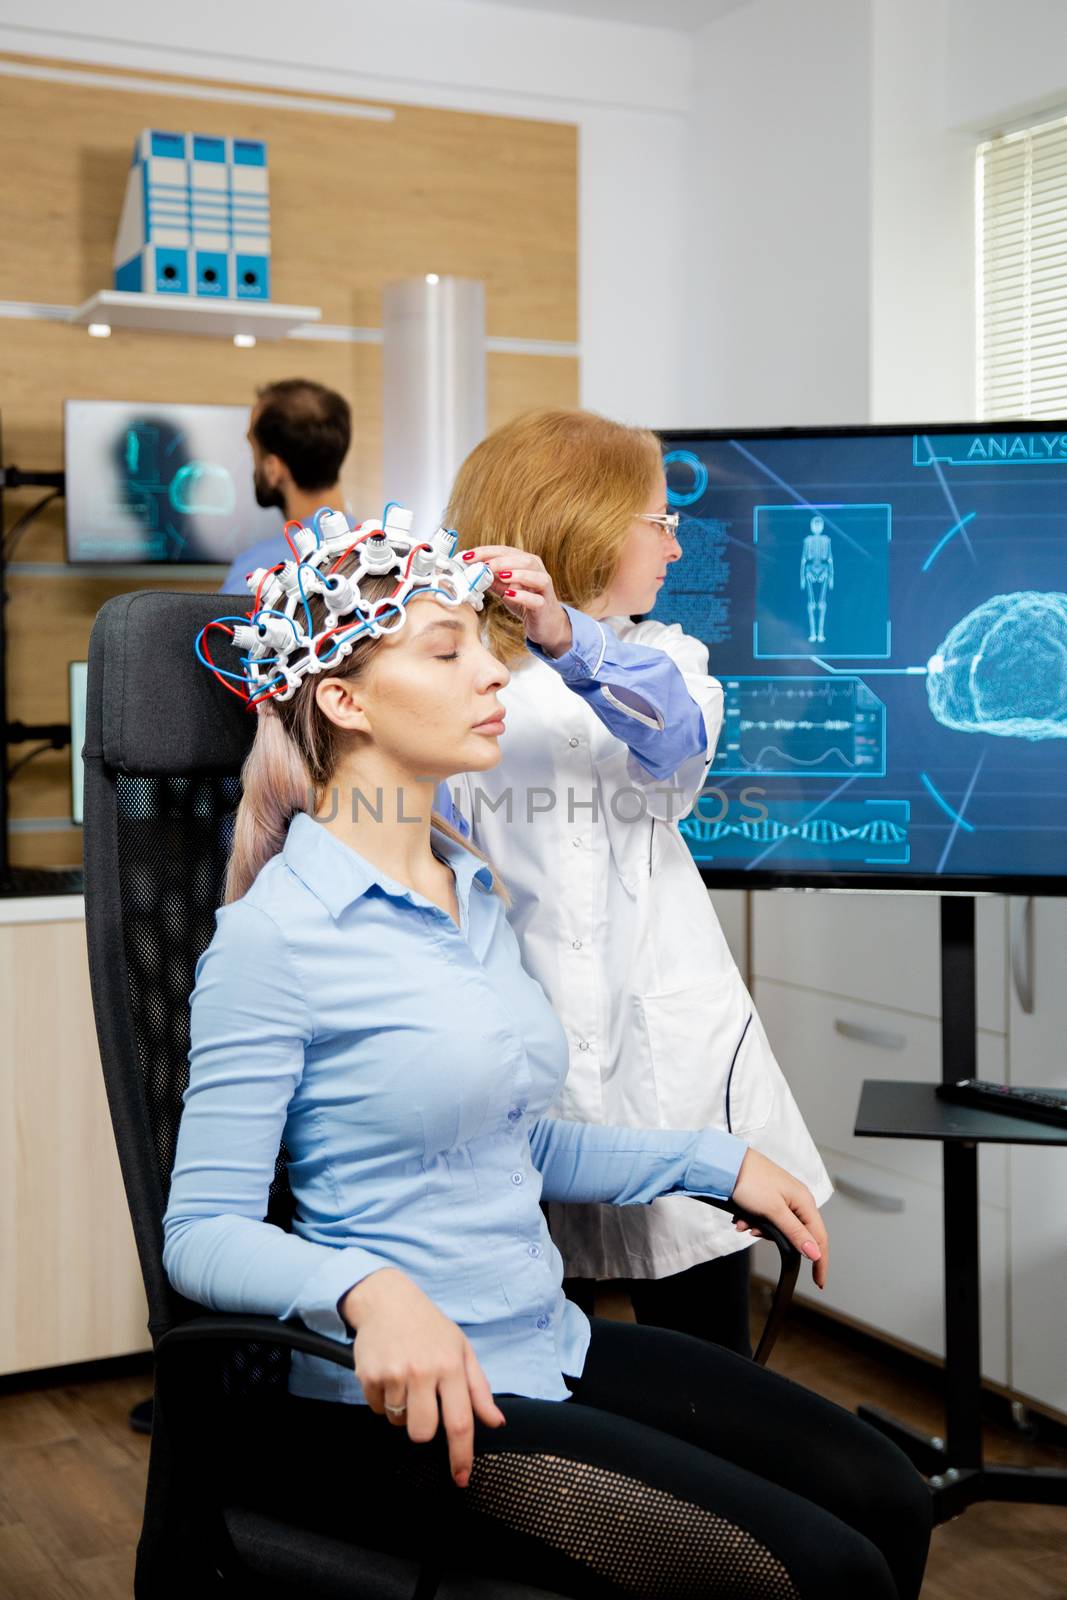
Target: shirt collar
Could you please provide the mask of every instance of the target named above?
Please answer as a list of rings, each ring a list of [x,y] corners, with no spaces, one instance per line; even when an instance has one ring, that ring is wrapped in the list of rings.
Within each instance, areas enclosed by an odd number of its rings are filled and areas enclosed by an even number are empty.
[[[307,813],[298,812],[291,821],[282,854],[287,866],[321,902],[335,920],[351,905],[374,886],[393,898],[405,899],[413,904],[426,903],[423,896],[385,874]],[[487,890],[492,888],[492,873],[489,867],[469,850],[432,827],[431,836],[434,850],[453,870],[461,909],[467,909],[472,881],[476,881]]]

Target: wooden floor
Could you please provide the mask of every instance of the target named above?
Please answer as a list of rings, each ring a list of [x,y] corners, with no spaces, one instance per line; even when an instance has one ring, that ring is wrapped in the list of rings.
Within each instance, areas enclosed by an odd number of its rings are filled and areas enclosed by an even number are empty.
[[[140,1522],[149,1441],[128,1429],[127,1410],[148,1391],[145,1377],[101,1378],[0,1394],[0,1597],[4,1600],[128,1600],[132,1593],[133,1553]],[[1067,1508],[984,1505],[935,1531],[923,1600],[1067,1600]],[[775,1368],[852,1410],[861,1399],[878,1404],[933,1433],[942,1425],[936,1389],[800,1320],[784,1332],[772,1360]],[[1007,1462],[1067,1466],[1067,1452],[1030,1446],[999,1430],[987,1431],[988,1458]]]

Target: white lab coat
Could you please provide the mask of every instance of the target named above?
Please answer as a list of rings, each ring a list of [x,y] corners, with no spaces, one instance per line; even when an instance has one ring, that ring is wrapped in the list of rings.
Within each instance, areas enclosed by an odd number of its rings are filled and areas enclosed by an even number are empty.
[[[526,969],[539,980],[569,1035],[571,1066],[557,1111],[566,1118],[601,1124],[682,1129],[727,1123],[727,1086],[730,1128],[807,1184],[819,1205],[833,1192],[828,1175],[777,1063],[678,824],[701,790],[722,722],[722,685],[708,674],[708,650],[675,625],[613,617],[606,623],[620,639],[665,650],[682,670],[690,693],[702,709],[708,736],[707,754],[690,759],[670,782],[685,795],[670,797],[551,667],[531,655],[499,695],[508,712],[500,765],[491,772],[467,775],[452,785],[459,808],[514,898],[509,917],[518,937]],[[552,1206],[552,1230],[570,1276],[658,1278],[751,1244],[723,1213],[679,1195],[644,1206]]]

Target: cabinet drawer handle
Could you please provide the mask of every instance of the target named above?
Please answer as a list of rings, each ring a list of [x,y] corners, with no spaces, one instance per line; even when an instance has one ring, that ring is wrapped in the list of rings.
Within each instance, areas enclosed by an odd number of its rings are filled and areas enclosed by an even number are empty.
[[[840,1018],[834,1018],[834,1029],[842,1037],[887,1050],[904,1050],[907,1040],[903,1034],[850,1022]]]
[[[904,1211],[905,1203],[902,1198],[866,1188],[836,1174],[832,1174],[831,1178],[836,1190],[843,1195],[873,1209],[886,1213],[898,1213]]]

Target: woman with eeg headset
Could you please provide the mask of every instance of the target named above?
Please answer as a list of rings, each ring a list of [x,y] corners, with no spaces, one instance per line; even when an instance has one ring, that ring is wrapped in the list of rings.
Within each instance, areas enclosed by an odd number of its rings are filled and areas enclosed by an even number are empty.
[[[285,1395],[232,1396],[214,1409],[200,1464],[206,1493],[372,1549],[430,1558],[436,1567],[515,1578],[574,1600],[727,1600],[917,1600],[929,1541],[930,1494],[904,1453],[860,1419],[755,1363],[676,1333],[587,1318],[561,1294],[562,1266],[539,1208],[540,1197],[638,1206],[674,1190],[725,1197],[776,1222],[825,1279],[826,1232],[804,1184],[724,1130],[611,1129],[547,1116],[569,1066],[566,1037],[541,988],[523,969],[493,868],[428,811],[426,784],[463,768],[484,774],[498,763],[508,671],[479,637],[481,578],[447,555],[412,568],[407,550],[357,554],[370,529],[338,559],[313,552],[301,562],[306,630],[280,628],[259,659],[234,626],[234,670],[196,650],[222,682],[239,676],[258,712],[215,935],[198,963],[190,1014],[190,1069],[164,1226],[164,1267],[178,1292],[212,1308],[299,1318],[328,1339],[354,1339],[352,1366],[294,1354]],[[262,1219],[282,1142],[295,1209],[289,1233]],[[323,561],[339,610],[326,612]]]
[[[723,688],[708,672],[708,649],[677,626],[630,618],[652,610],[669,565],[681,557],[656,436],[584,411],[535,412],[499,428],[475,449],[458,472],[446,514],[470,560],[486,561],[495,573],[486,634],[491,647],[512,670],[501,765],[453,784],[457,806],[476,843],[505,870],[513,898],[510,916],[528,970],[540,980],[567,1032],[571,1065],[558,1111],[570,1120],[649,1127],[713,1123],[746,1139],[807,1184],[820,1206],[832,1192],[827,1174],[777,1063],[677,823],[700,794],[722,724]],[[697,1203],[673,1195],[638,1211],[598,1206],[552,1207],[552,1232],[567,1265],[567,1294],[591,1311],[596,1279],[624,1280],[639,1322],[686,1332],[749,1354],[746,1233]]]

